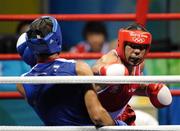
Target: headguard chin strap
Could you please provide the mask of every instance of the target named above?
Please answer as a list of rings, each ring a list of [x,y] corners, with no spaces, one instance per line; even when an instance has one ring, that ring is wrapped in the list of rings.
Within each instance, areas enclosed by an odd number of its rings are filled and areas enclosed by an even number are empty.
[[[117,46],[116,50],[118,54],[122,61],[127,63],[128,61],[126,60],[125,53],[125,42],[130,42],[130,44],[144,45],[148,45],[147,50],[146,48],[146,53],[144,57],[146,56],[150,49],[151,42],[152,40],[152,36],[149,32],[145,32],[140,30],[130,30],[120,29],[118,35],[118,48]]]
[[[44,36],[42,34],[42,32],[37,29],[33,30],[35,29],[31,30],[31,29],[26,33],[28,38],[27,39],[27,46],[32,50],[35,55],[44,54],[48,54],[59,53],[61,51],[62,45],[62,36],[60,27],[56,19],[52,17],[48,16],[43,16],[35,20],[31,23],[30,27],[35,25],[37,22],[38,21],[43,21],[41,20],[46,19],[50,20],[51,23],[49,24],[52,24],[52,28],[51,32],[50,32]],[[29,33],[34,33],[36,37],[30,37]],[[40,23],[40,24],[35,26],[40,26],[41,22]],[[43,37],[41,37],[42,35]]]

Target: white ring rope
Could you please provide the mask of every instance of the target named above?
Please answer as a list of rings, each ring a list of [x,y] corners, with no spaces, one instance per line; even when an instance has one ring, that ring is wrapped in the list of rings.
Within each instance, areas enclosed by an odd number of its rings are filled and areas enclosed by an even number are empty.
[[[166,125],[162,126],[107,126],[97,129],[93,126],[61,126],[47,126],[49,127],[41,126],[0,126],[0,131],[178,131],[180,130],[180,126],[176,125],[177,126],[169,126]]]
[[[180,76],[178,75],[173,75],[169,76],[37,76],[19,77],[0,77],[0,84],[12,84],[21,83],[46,84],[50,83],[69,84],[73,84],[78,83],[82,84],[87,83],[87,84],[91,83],[106,84],[129,84],[136,83],[140,84],[155,83],[180,83]]]

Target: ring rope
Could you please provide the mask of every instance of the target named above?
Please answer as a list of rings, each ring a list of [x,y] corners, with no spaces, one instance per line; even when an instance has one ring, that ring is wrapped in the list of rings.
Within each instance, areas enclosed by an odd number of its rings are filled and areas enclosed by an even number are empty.
[[[125,14],[0,14],[0,21],[12,21],[29,20],[33,20],[43,15],[50,15],[54,17],[58,20],[65,21],[91,21],[89,20],[98,21],[131,21],[136,19],[136,14],[132,13],[133,14],[127,13]],[[150,20],[180,20],[180,13],[151,13],[147,14],[147,19]]]
[[[139,84],[156,83],[160,83],[158,82],[165,83],[179,83],[180,81],[180,76],[178,75],[173,75],[169,76],[117,76],[119,77],[115,76],[37,76],[19,77],[0,77],[0,83],[3,84],[12,84],[21,83],[46,84],[54,83],[65,84],[73,84],[78,83],[82,84],[86,83],[88,84],[92,83],[105,84]]]
[[[140,23],[141,25],[145,26],[147,22],[147,15],[149,11],[149,9],[150,1],[148,0],[136,0],[137,4],[136,2],[136,23]]]
[[[105,126],[97,129],[95,126],[45,126],[47,127],[41,126],[0,126],[0,131],[113,131],[111,130],[116,131],[148,131],[178,131],[180,130],[180,126],[178,125],[170,126],[166,125],[162,125],[160,126]]]
[[[19,92],[15,91],[2,91],[4,92],[0,92],[0,99],[24,99],[24,98]],[[174,96],[180,96],[180,90],[176,90],[172,89],[174,90],[171,89],[170,91],[173,97]]]
[[[103,54],[101,53],[62,53],[59,55],[61,58],[72,59],[97,59],[101,57],[102,57]],[[148,54],[146,58],[151,59],[159,58],[174,59],[179,59],[180,57],[180,53],[178,52],[158,52],[156,53],[148,53]],[[19,60],[22,58],[18,55],[20,54],[0,54],[0,60]]]

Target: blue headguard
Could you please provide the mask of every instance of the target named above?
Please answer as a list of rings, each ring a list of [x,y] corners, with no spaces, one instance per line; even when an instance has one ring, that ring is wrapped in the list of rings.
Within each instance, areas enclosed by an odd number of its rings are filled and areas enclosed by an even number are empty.
[[[35,20],[31,23],[30,28],[30,29],[27,33],[27,46],[32,50],[35,55],[44,54],[48,54],[59,53],[61,51],[62,45],[62,36],[60,27],[56,19],[52,17],[48,16],[43,16]],[[38,37],[38,35],[41,36],[42,32],[37,29],[36,30],[32,29],[31,28],[36,22],[44,19],[49,19],[52,25],[52,32],[50,32],[44,36],[42,37]],[[28,34],[32,33],[32,32],[36,34],[36,37],[30,37],[30,35]]]

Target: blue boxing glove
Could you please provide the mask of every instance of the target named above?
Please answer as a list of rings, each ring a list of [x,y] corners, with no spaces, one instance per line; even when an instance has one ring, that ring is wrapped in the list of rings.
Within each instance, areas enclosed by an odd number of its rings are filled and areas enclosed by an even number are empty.
[[[124,122],[120,120],[114,120],[115,124],[115,126],[126,126],[128,125]]]
[[[23,33],[19,38],[17,42],[16,48],[18,53],[19,53],[24,62],[31,66],[32,68],[37,62],[36,63],[36,58],[35,56],[31,50],[27,45],[26,40],[27,42],[27,34],[25,33]]]

